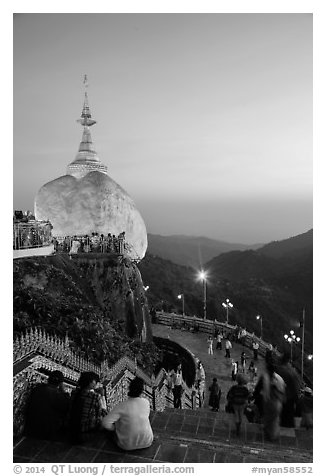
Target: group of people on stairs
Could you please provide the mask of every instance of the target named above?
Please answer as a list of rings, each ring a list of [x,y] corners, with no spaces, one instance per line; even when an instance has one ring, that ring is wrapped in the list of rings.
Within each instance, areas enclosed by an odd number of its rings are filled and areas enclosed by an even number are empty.
[[[74,443],[80,443],[91,437],[94,430],[101,428],[107,431],[119,447],[125,450],[130,450],[149,447],[153,441],[153,434],[149,418],[150,412],[150,402],[142,396],[144,389],[144,381],[137,377],[130,381],[128,399],[115,406],[112,410],[108,411],[103,387],[97,374],[93,372],[82,372],[76,388],[71,395],[64,391],[63,383],[64,379],[62,372],[54,370],[49,376],[47,383],[38,384],[32,389],[26,408],[26,417],[25,434],[33,437],[53,440],[66,436]],[[313,424],[313,394],[311,388],[302,385],[298,374],[292,366],[288,355],[284,354],[280,362],[276,362],[275,355],[270,351],[266,351],[265,365],[254,387],[248,388],[247,374],[237,371],[234,383],[227,392],[225,410],[233,415],[236,432],[239,436],[244,416],[251,422],[259,422],[263,424],[266,439],[273,441],[279,438],[280,426],[295,427],[295,417],[301,416],[301,426],[310,429]],[[175,408],[181,408],[184,384],[181,363],[168,376],[168,381],[173,393],[173,403]],[[209,387],[209,398],[208,403],[212,411],[220,412],[221,389],[215,376]],[[200,407],[205,402],[205,373],[202,363],[198,360],[194,385],[199,395]]]
[[[103,387],[99,381],[99,376],[93,372],[82,372],[76,389],[69,395],[63,388],[64,375],[59,371],[53,371],[50,375],[47,383],[37,384],[32,390],[27,403],[26,414],[25,435],[37,438],[52,440],[68,439],[73,444],[79,444],[91,439],[95,431],[101,428],[107,431],[119,447],[125,450],[132,450],[150,447],[153,441],[153,433],[149,419],[150,411],[150,404],[148,400],[141,396],[144,389],[144,381],[137,377],[130,381],[128,399],[120,403],[108,412]]]

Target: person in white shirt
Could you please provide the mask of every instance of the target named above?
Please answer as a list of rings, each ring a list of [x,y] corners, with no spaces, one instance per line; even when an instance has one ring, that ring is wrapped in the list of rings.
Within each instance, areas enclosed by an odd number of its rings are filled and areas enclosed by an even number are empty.
[[[203,406],[203,404],[205,396],[205,372],[201,362],[199,360],[197,364],[196,375],[196,387],[198,392],[199,398],[199,407]]]
[[[115,431],[117,445],[124,450],[132,450],[150,447],[153,441],[153,434],[149,419],[150,411],[150,405],[147,399],[140,397],[143,391],[144,381],[137,376],[130,384],[129,389],[129,399],[119,404],[103,418],[102,423],[103,428],[108,430]]]
[[[228,337],[225,341],[225,349],[226,353],[225,356],[226,358],[230,358],[231,357],[230,352],[231,348],[232,350],[232,345]]]
[[[213,355],[213,340],[212,336],[209,336],[208,340],[207,338],[208,350],[208,355]]]

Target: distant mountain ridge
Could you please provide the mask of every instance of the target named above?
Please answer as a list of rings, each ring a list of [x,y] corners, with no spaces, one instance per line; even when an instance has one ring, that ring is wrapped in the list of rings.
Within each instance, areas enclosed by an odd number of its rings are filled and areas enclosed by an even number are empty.
[[[224,310],[221,304],[228,297],[234,306],[230,315],[230,321],[253,330],[259,335],[259,323],[254,316],[261,314],[264,320],[264,335],[268,340],[284,346],[284,333],[289,332],[289,326],[293,326],[294,330],[300,334],[299,323],[304,308],[306,312],[306,347],[312,349],[313,303],[313,230],[284,240],[267,244],[256,249],[234,250],[219,254],[206,262],[203,267],[207,273],[207,318],[225,320]],[[198,278],[198,274],[192,266],[187,267],[148,253],[139,265],[144,283],[149,286],[148,296],[150,304],[160,309],[163,305],[166,310],[177,310],[181,313],[181,301],[176,298],[178,294],[184,293],[186,314],[202,316],[203,302],[202,284]]]
[[[312,248],[313,244],[313,228],[304,233],[284,240],[278,241],[273,241],[265,245],[257,250],[263,255],[275,258],[280,258],[285,255],[290,253],[293,254],[300,253],[305,249]]]
[[[211,259],[223,253],[235,250],[241,250],[256,249],[262,247],[262,244],[247,245],[239,243],[231,243],[199,236],[200,237],[181,235],[175,235],[165,236],[152,234],[148,234],[148,253],[154,256],[158,256],[165,259],[181,265],[194,267],[198,268]]]

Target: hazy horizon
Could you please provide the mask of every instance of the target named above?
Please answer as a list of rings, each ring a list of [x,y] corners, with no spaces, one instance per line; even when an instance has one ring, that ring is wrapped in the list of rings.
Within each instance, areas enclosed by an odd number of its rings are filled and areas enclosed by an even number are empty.
[[[134,200],[145,221],[148,233],[167,235],[178,234],[198,236],[238,243],[251,244],[283,239],[306,232],[313,226],[312,199],[312,14],[295,13],[283,14],[38,14],[14,14],[14,209],[33,209],[34,196],[42,185],[66,173],[66,166],[75,159],[83,129],[76,122],[81,113],[84,91],[82,81],[85,73],[89,79],[88,94],[92,116],[98,123],[90,130],[100,160],[108,166],[109,174]]]

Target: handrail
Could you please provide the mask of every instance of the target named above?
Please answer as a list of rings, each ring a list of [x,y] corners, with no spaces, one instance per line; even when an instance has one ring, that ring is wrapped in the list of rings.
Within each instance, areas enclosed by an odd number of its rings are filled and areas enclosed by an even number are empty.
[[[184,326],[184,324],[196,324],[200,327],[197,329],[200,333],[204,328],[204,332],[210,332],[212,335],[217,328],[226,330],[227,331],[235,331],[238,326],[233,326],[225,322],[213,321],[195,316],[184,316],[180,314],[170,313],[159,311],[156,314],[156,322],[165,325],[171,325],[171,321],[175,323],[176,321]],[[250,348],[254,340],[259,343],[259,351],[260,355],[264,355],[267,350],[272,350],[279,358],[282,354],[276,349],[271,346],[271,344],[263,340],[253,333],[246,331],[246,336],[244,337],[243,344]],[[312,382],[311,377],[304,371],[303,380],[312,386]],[[305,352],[304,355],[306,359],[309,354]],[[298,371],[300,370],[296,367]]]

